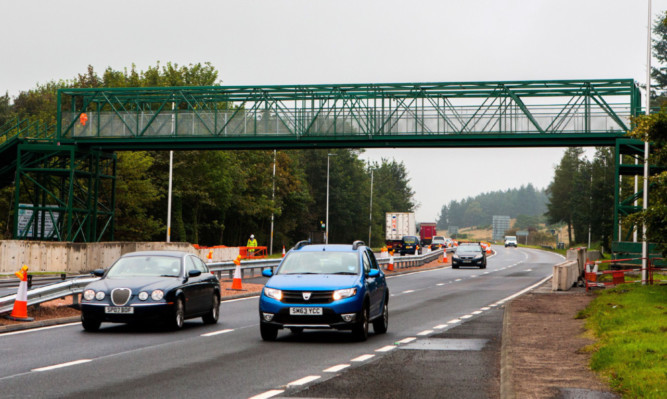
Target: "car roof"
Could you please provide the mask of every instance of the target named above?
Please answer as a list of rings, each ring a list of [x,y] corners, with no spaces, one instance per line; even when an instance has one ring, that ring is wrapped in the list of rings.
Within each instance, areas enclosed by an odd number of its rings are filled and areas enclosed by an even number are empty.
[[[352,248],[354,247],[350,244],[310,244],[294,250],[296,251],[307,252],[328,251],[333,252],[357,252],[357,250]],[[358,248],[365,248],[365,246],[361,246]]]
[[[190,255],[190,253],[182,251],[180,251],[154,250],[156,251],[142,251],[130,252],[122,255],[121,257],[142,256],[165,256],[178,257],[180,258],[187,255]]]

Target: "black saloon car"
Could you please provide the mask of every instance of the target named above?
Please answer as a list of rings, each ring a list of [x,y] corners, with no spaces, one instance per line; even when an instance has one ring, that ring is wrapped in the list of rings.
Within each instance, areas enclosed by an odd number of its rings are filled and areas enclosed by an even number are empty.
[[[211,324],[217,323],[219,317],[220,285],[216,276],[210,273],[205,263],[197,257],[189,253],[174,251],[146,251],[128,253],[119,258],[110,268],[94,270],[93,274],[102,278],[87,285],[84,289],[81,304],[82,327],[87,331],[97,331],[102,322],[122,323],[141,322],[156,320],[164,322],[169,328],[180,329],[186,319],[202,316],[204,323]]]
[[[402,236],[402,242],[401,247],[399,251],[401,256],[408,254],[414,255],[419,254],[419,248],[420,238],[416,236]]]
[[[479,243],[464,243],[457,247],[452,257],[452,268],[457,269],[461,266],[478,266],[484,270],[486,267],[486,252]]]

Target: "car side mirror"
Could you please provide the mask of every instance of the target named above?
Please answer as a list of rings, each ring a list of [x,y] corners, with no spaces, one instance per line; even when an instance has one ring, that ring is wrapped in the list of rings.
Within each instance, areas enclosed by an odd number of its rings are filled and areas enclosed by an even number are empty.
[[[102,277],[104,275],[105,271],[104,269],[96,269],[91,273],[95,276],[98,277]]]
[[[380,273],[379,269],[371,269],[368,274],[368,277],[373,278],[377,277],[381,274]]]
[[[201,272],[202,271],[194,269],[196,270],[189,270],[188,273],[188,277],[196,277],[201,275]]]
[[[262,270],[262,276],[267,277],[271,277],[273,276],[273,272],[271,268]]]

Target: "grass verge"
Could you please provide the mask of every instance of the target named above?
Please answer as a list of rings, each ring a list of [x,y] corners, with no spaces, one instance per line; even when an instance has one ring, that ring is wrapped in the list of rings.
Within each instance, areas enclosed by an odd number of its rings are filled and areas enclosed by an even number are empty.
[[[667,398],[667,339],[667,285],[644,286],[632,284],[626,284],[599,292],[596,298],[578,317],[587,318],[586,327],[597,337],[598,342],[588,349],[592,350],[591,368],[606,378],[614,389],[626,398]]]

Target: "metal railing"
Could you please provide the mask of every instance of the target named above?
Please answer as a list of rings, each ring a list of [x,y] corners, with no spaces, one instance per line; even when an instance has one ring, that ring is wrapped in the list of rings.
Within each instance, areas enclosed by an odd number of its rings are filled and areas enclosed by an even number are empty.
[[[74,303],[78,304],[78,296],[83,290],[86,285],[99,279],[98,277],[81,277],[54,284],[51,284],[28,290],[28,306],[36,305],[45,302],[65,297],[70,295],[74,295]],[[419,266],[433,261],[443,254],[443,250],[439,249],[422,255],[400,256],[394,256],[394,270],[399,269]],[[240,267],[243,279],[249,271],[251,277],[255,276],[257,269],[260,275],[262,270],[269,268],[273,270],[280,264],[282,258],[268,259],[244,261]],[[218,262],[208,263],[209,270],[221,278],[224,273],[227,273],[231,279],[237,266],[231,261],[226,261],[224,262]],[[8,313],[12,310],[14,302],[16,298],[16,294],[12,294],[4,297],[0,297],[0,314]],[[384,266],[389,264],[390,258],[377,258],[379,265]]]

